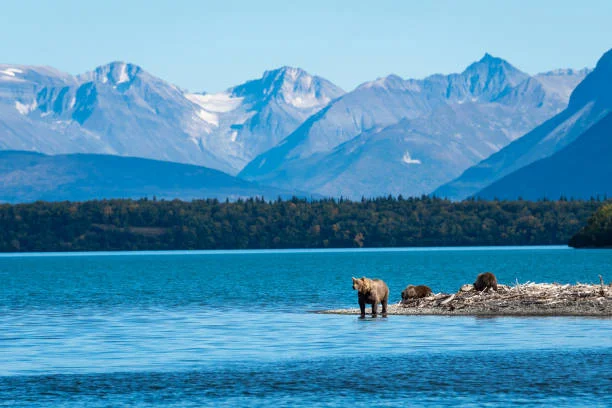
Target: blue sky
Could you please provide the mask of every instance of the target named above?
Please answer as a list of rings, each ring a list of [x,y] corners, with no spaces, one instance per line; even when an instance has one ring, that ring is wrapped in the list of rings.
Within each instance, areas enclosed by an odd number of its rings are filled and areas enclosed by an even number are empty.
[[[603,52],[612,47],[612,0],[572,1],[524,0],[502,1],[461,0],[415,1],[358,1],[310,0],[302,2],[278,1],[107,0],[103,1],[43,0],[16,0],[3,2],[0,18],[0,63],[50,65],[73,74],[88,71],[99,65],[116,60],[130,61],[181,87],[196,91],[218,91],[259,76],[265,70],[284,65],[299,66],[314,74],[320,75],[348,90],[363,82],[392,73],[405,77],[420,78],[432,73],[457,72],[487,52],[504,58],[522,70],[532,73],[563,67],[579,68],[594,65]]]

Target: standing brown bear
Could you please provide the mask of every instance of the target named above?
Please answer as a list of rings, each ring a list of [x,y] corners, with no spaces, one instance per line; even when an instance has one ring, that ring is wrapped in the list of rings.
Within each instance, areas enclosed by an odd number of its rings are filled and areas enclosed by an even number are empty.
[[[383,316],[387,314],[387,309],[389,290],[385,282],[378,279],[370,279],[365,277],[359,278],[352,277],[353,289],[358,291],[358,300],[361,313],[361,317],[365,317],[365,304],[372,304],[372,316],[377,316],[378,303],[382,303],[382,312]]]
[[[486,272],[478,275],[476,280],[474,283],[474,288],[479,291],[487,290],[491,288],[496,291],[498,290],[497,284],[497,280],[494,274],[490,272]]]

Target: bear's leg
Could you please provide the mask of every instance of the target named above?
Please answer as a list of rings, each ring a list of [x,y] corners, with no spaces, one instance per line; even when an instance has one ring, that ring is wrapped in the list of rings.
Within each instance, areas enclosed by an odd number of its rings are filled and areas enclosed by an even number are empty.
[[[383,315],[386,315],[387,313],[388,298],[386,296],[382,301],[382,311]]]
[[[360,307],[361,317],[365,317],[365,302],[360,301],[359,304]]]
[[[378,302],[376,301],[372,303],[372,316],[376,316],[377,314]]]

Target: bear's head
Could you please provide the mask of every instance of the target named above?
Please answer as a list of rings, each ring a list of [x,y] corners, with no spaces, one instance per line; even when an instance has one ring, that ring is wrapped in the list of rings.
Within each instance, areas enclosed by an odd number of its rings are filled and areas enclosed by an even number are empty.
[[[366,278],[367,277],[357,278],[353,277],[352,279],[353,285],[352,284],[353,290],[356,290],[360,293],[362,293],[366,294],[370,292],[371,286],[370,279]]]

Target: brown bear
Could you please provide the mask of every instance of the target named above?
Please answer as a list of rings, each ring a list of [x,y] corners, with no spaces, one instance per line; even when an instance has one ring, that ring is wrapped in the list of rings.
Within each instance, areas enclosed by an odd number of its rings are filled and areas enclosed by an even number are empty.
[[[384,281],[377,279],[370,279],[365,277],[359,278],[352,277],[353,289],[358,291],[358,300],[361,313],[361,317],[365,317],[365,304],[372,304],[372,316],[377,316],[378,303],[382,303],[382,311],[383,317],[387,312],[387,308],[389,292],[388,287]]]
[[[476,290],[481,291],[487,290],[487,291],[491,288],[496,291],[498,290],[497,284],[497,280],[494,274],[490,272],[486,272],[478,275],[476,280],[473,285]]]
[[[401,294],[402,302],[403,304],[411,299],[417,299],[426,297],[430,296],[433,292],[428,286],[422,285],[414,286],[409,284],[404,290]]]

